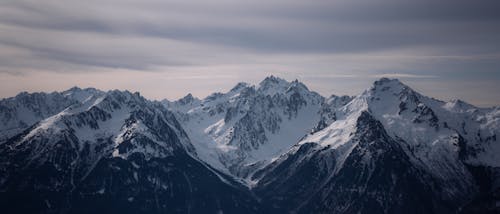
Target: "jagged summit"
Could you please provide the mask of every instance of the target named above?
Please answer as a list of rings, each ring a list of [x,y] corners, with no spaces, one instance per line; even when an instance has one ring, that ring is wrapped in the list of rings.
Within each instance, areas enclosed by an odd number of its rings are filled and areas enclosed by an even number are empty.
[[[85,88],[83,89],[76,86],[73,87],[65,91],[61,92],[62,95],[71,99],[73,99],[83,103],[84,102],[89,99],[97,97],[103,95],[105,92],[102,91],[94,88]]]
[[[187,139],[173,115],[165,109],[161,105],[146,99],[136,92],[132,93],[128,91],[111,90],[101,96],[80,104],[71,106],[61,112],[41,121],[20,139],[16,146],[25,146],[35,141],[48,137],[43,147],[37,148],[46,152],[59,141],[52,141],[51,137],[63,136],[71,140],[78,149],[89,143],[93,146],[106,146],[108,150],[97,156],[127,157],[134,152],[141,152],[146,158],[167,156],[182,148],[192,153],[191,145],[186,143]],[[168,144],[163,143],[169,140],[164,131],[175,132],[179,140]],[[134,141],[135,137],[146,141]],[[102,142],[103,138],[108,139],[106,143]]]
[[[260,86],[271,85],[277,85],[288,84],[289,82],[282,78],[272,75],[265,77],[259,84]]]
[[[381,78],[375,81],[374,80],[374,85],[391,84],[402,84],[400,80],[396,78],[392,78],[382,77]]]
[[[183,97],[176,101],[177,102],[182,105],[186,105],[191,103],[197,100],[199,100],[199,99],[195,97],[190,93],[187,94],[187,95]]]
[[[0,100],[0,142],[16,135],[37,122],[60,112],[70,106],[78,103],[78,101],[67,97],[57,92],[47,93],[40,92],[32,93],[22,92],[15,96],[16,97],[7,98]]]
[[[396,94],[398,94],[404,91],[414,91],[410,87],[402,83],[400,80],[396,79],[385,78],[381,78],[378,80],[374,81],[373,85],[368,89],[367,90],[367,91],[371,91],[377,93],[388,92]]]
[[[230,91],[231,92],[236,92],[248,87],[251,87],[251,84],[244,82],[240,82],[236,84]]]
[[[300,83],[297,79],[291,82],[290,82],[288,87],[287,92],[292,92],[290,91],[297,92],[310,92],[310,91],[306,85],[301,82]]]
[[[286,91],[289,87],[290,86],[290,82],[289,82],[284,79],[277,77],[273,76],[269,76],[259,83],[257,90],[261,93],[272,96],[278,93],[282,93]]]
[[[257,87],[246,83],[239,83],[226,93],[214,93],[195,105],[188,107],[170,105],[170,109],[177,113],[178,117],[190,136],[198,150],[209,151],[199,154],[208,162],[218,169],[236,174],[246,174],[252,171],[248,166],[255,164],[254,167],[268,161],[288,148],[306,134],[316,121],[321,106],[324,98],[315,92],[310,91],[305,85],[297,80],[290,82],[276,76],[268,76]],[[290,121],[300,121],[300,124],[289,126]]]
[[[96,210],[111,210],[122,213],[167,213],[175,210],[180,213],[216,213],[222,210],[232,213],[259,213],[253,198],[246,189],[229,177],[223,175],[199,160],[189,139],[173,114],[157,102],[147,100],[139,94],[126,91],[112,90],[94,98],[88,99],[83,103],[76,103],[23,130],[20,134],[0,144],[0,204],[9,206],[3,208],[5,213],[37,213],[41,212],[84,213],[92,213]],[[210,204],[215,206],[204,206]]]
[[[101,91],[93,87],[89,87],[83,88],[76,86],[74,86],[70,88],[62,92],[62,93],[69,92],[87,91]]]

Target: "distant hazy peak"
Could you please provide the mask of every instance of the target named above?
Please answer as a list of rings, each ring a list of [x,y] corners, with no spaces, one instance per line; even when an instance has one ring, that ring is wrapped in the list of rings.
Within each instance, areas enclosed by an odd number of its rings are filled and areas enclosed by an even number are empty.
[[[236,84],[230,91],[231,92],[236,92],[248,87],[250,87],[252,86],[248,83],[244,82],[240,82]]]
[[[81,102],[81,103],[84,102],[92,97],[100,96],[104,94],[105,92],[102,91],[94,88],[85,88],[83,89],[76,86],[73,87],[65,91],[61,92],[62,95],[70,99],[72,99]]]

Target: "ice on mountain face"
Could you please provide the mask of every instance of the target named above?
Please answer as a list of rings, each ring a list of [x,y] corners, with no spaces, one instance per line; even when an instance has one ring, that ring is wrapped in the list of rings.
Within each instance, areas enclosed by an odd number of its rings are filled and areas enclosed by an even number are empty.
[[[325,148],[333,149],[337,155],[335,170],[340,170],[344,162],[354,148],[358,143],[352,140],[353,136],[357,131],[358,120],[362,114],[369,111],[369,106],[368,104],[369,96],[363,95],[355,97],[332,97],[328,99],[326,107],[331,111],[328,113],[335,116],[330,119],[330,123],[320,130],[316,130],[299,142],[298,144],[301,145],[309,143],[316,143]]]
[[[362,112],[367,110],[367,105],[362,102],[358,103],[353,101],[349,106],[345,106],[338,112],[342,112],[336,120],[331,124],[327,127],[322,130],[308,136],[302,140],[299,144],[311,142],[317,142],[323,146],[329,146],[334,149],[342,145],[348,141],[355,130],[356,126],[357,120],[361,113]]]
[[[317,143],[323,147],[327,147],[334,150],[338,155],[336,161],[336,165],[333,169],[339,170],[342,166],[347,157],[349,156],[352,150],[356,146],[356,142],[351,141],[353,135],[356,131],[357,120],[361,114],[367,108],[360,108],[359,111],[355,112],[344,117],[339,118],[327,127],[313,134],[308,136],[300,141],[299,144],[300,145],[313,142],[313,143]]]
[[[238,174],[246,166],[264,163],[285,152],[311,130],[319,118],[318,111],[323,102],[323,98],[319,95],[310,91],[301,83],[297,81],[290,82],[276,77],[271,76],[262,81],[257,87],[246,83],[239,83],[227,93],[215,93],[202,100],[197,106],[193,106],[189,109],[174,105],[169,105],[181,122],[201,159],[222,171]]]

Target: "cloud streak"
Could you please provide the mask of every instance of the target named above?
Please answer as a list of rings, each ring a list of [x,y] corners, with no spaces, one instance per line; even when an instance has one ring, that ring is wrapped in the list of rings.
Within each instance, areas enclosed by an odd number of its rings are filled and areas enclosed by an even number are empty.
[[[293,79],[300,78],[330,94],[335,87],[320,78],[334,82],[340,79],[350,78],[353,84],[344,86],[349,89],[339,91],[350,93],[361,90],[360,85],[382,76],[402,78],[415,83],[421,79],[450,80],[449,84],[467,79],[478,82],[497,81],[500,71],[500,12],[500,2],[491,0],[471,1],[464,0],[424,1],[397,0],[353,1],[342,0],[320,1],[278,0],[274,1],[255,0],[246,2],[225,0],[198,1],[150,0],[139,1],[129,0],[117,0],[61,1],[8,0],[0,3],[0,73],[5,81],[10,76],[23,76],[16,85],[33,85],[35,73],[74,75],[74,79],[67,77],[67,82],[82,83],[75,77],[104,78],[100,73],[120,73],[136,77],[134,73],[150,77],[160,74],[176,79],[191,80],[193,85],[204,85],[205,92],[220,89],[205,81],[219,82],[218,79],[255,81],[269,74],[275,74]],[[158,83],[156,87],[171,91],[180,86],[173,82],[168,87]],[[3,84],[1,96],[13,95],[5,91],[16,91]],[[500,97],[490,97],[500,103]],[[175,97],[180,94],[168,94]]]

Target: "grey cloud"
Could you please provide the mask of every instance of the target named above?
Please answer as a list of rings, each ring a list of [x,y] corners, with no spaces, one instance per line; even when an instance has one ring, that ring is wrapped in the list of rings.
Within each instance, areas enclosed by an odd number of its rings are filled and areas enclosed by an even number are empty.
[[[500,30],[496,27],[500,21],[500,16],[497,12],[500,6],[496,1],[405,1],[386,0],[380,1],[255,1],[248,3],[229,1],[189,1],[183,3],[168,1],[143,1],[139,4],[132,1],[105,1],[70,4],[51,3],[45,4],[31,2],[11,3],[17,12],[5,13],[0,18],[3,22],[15,25],[61,30],[90,31],[113,34],[127,34],[167,38],[194,42],[246,48],[253,51],[274,52],[354,52],[420,45],[463,46],[500,47],[494,42],[500,35]]]
[[[478,82],[498,81],[500,65],[500,2],[495,0],[333,0],[319,1],[289,0],[263,0],[245,1],[223,0],[89,0],[85,1],[33,0],[8,0],[0,2],[0,75],[18,74],[25,71],[61,72],[79,74],[83,73],[114,72],[122,69],[142,73],[154,71],[189,81],[199,79],[197,91],[210,91],[220,83],[216,78],[243,80],[250,78],[256,81],[270,73],[279,74],[288,78],[304,78],[328,94],[332,88],[349,93],[365,86],[376,77],[387,74],[416,81],[422,79],[451,83],[466,79]],[[331,86],[330,81],[351,78],[350,83],[337,83],[344,88]],[[356,77],[358,82],[349,85]],[[223,75],[212,75],[219,71]]]

